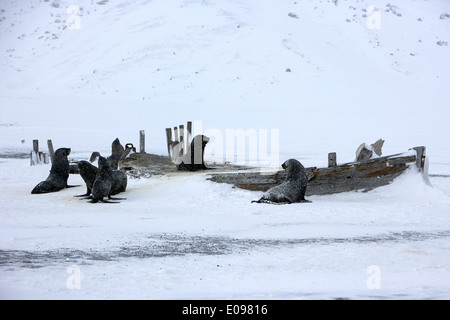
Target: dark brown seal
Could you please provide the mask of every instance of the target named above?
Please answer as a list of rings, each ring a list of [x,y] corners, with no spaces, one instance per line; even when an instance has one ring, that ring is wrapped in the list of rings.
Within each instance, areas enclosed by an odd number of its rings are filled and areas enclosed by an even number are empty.
[[[68,157],[72,149],[69,148],[58,148],[55,152],[51,168],[50,173],[46,180],[39,183],[31,192],[33,194],[40,194],[45,193],[56,192],[61,190],[67,187],[72,187],[67,185],[69,174],[69,167],[70,167]]]
[[[203,135],[196,135],[192,140],[191,144],[188,146],[186,154],[180,157],[177,157],[174,161],[176,165],[178,170],[183,170],[192,171],[203,170],[207,169],[207,168],[204,162],[204,150],[206,146],[210,139],[210,138]]]
[[[295,159],[289,159],[281,165],[283,169],[287,170],[287,176],[285,181],[281,184],[270,189],[263,194],[262,198],[257,201],[253,201],[251,202],[263,203],[286,204],[304,202],[311,202],[305,199],[306,188],[308,180],[306,170],[302,164]]]
[[[80,161],[77,166],[79,171],[80,175],[84,181],[87,189],[86,194],[77,196],[77,197],[90,196],[92,191],[93,184],[95,180],[96,176],[98,172],[98,168],[93,165],[87,161]]]
[[[85,182],[87,189],[86,194],[77,196],[76,197],[90,196],[92,192],[93,185],[95,181],[99,169],[87,161],[80,161],[78,164],[78,168],[81,176]],[[112,170],[111,174],[112,178],[111,195],[115,195],[121,192],[125,192],[127,185],[127,175],[123,171],[117,170]]]
[[[92,188],[92,194],[91,198],[92,198],[91,202],[96,203],[100,201],[107,203],[118,203],[116,202],[111,202],[103,199],[106,197],[110,200],[125,200],[122,198],[113,198],[111,197],[113,190],[113,172],[111,168],[110,164],[106,158],[100,156],[98,163],[99,163],[98,172],[95,178]]]
[[[117,137],[112,143],[111,148],[111,155],[107,159],[110,164],[111,168],[114,170],[118,169],[118,165],[121,158],[125,150],[123,146],[121,145],[120,141]],[[101,156],[99,152],[93,152],[90,158],[89,162],[94,162],[97,158]]]

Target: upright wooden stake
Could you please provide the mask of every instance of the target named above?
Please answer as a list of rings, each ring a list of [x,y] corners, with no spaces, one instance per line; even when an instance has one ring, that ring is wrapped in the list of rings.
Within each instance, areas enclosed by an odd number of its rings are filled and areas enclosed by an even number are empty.
[[[190,137],[192,134],[192,121],[188,121],[187,124],[187,133]]]
[[[416,159],[416,166],[422,171],[424,170],[425,160],[425,155],[426,147],[424,146],[418,146],[420,147],[415,147],[412,149],[416,150],[417,154]]]
[[[186,148],[187,146],[191,141],[192,137],[192,121],[188,121],[187,123],[186,134]]]
[[[39,151],[39,141],[37,140],[33,140],[33,152],[35,152],[37,154]]]
[[[31,153],[30,154],[30,164],[31,166],[36,165],[40,163],[39,160],[39,141],[37,140],[33,140],[33,149]]]
[[[328,156],[328,167],[336,167],[337,165],[337,157],[336,153],[329,153]]]
[[[167,141],[168,155],[170,158],[171,154],[172,138],[172,132],[171,128],[166,128],[166,137]]]
[[[51,161],[53,164],[54,156],[54,150],[52,142],[53,141],[49,139],[48,141],[47,139],[47,144],[50,156]]]
[[[178,127],[174,127],[174,139],[173,141],[177,143],[179,142],[178,137]]]
[[[180,140],[179,140],[181,144],[181,146],[183,146],[181,150],[180,149],[180,154],[181,156],[184,155],[185,148],[184,145],[185,144],[184,137],[184,125],[180,125],[179,127],[180,135]]]
[[[144,130],[140,130],[140,153],[145,153],[145,132]]]
[[[44,160],[44,164],[48,164],[50,163],[49,154],[45,153],[43,154]]]

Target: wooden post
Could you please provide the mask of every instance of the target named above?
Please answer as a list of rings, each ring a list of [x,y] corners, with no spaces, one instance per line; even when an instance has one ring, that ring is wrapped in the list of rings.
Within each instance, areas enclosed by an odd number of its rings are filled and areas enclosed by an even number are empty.
[[[145,153],[145,132],[144,130],[140,130],[140,153]]]
[[[51,161],[53,164],[54,156],[54,150],[52,142],[53,141],[49,139],[48,141],[47,139],[47,144],[50,156]]]
[[[174,139],[173,141],[178,143],[179,142],[178,137],[178,127],[174,127]]]
[[[33,140],[33,149],[31,153],[30,154],[30,164],[31,166],[36,165],[40,163],[39,160],[39,141],[37,140]]]
[[[171,154],[172,137],[172,132],[171,128],[166,128],[166,137],[167,141],[168,155],[170,158]]]
[[[336,153],[329,153],[328,156],[328,167],[336,167],[337,165],[337,157]]]
[[[188,121],[187,124],[186,141],[186,149],[191,141],[192,137],[192,121]]]
[[[50,163],[49,154],[45,153],[43,154],[44,158],[44,164],[48,164]]]
[[[36,153],[33,151],[31,151],[30,154],[30,166],[32,166],[36,165]]]
[[[184,155],[184,149],[185,151],[184,143],[185,145],[184,132],[184,125],[180,125],[179,127],[180,135],[180,139],[179,141],[182,147],[181,150],[180,154],[181,156]]]
[[[187,124],[187,135],[190,136],[192,135],[192,121],[188,121]]]
[[[37,140],[33,140],[33,152],[38,153],[39,151],[39,141]]]
[[[30,164],[31,166],[43,163],[48,165],[49,161],[49,154],[44,153],[39,151],[39,141],[37,140],[33,140],[33,150],[30,154]],[[54,156],[53,146],[51,140],[47,141],[49,149],[49,152],[52,157],[52,163],[53,161],[53,154]]]
[[[416,165],[420,171],[423,171],[424,169],[425,159],[425,155],[426,147],[424,146],[418,146],[420,147],[415,147],[412,149],[416,150],[417,154],[416,159]]]

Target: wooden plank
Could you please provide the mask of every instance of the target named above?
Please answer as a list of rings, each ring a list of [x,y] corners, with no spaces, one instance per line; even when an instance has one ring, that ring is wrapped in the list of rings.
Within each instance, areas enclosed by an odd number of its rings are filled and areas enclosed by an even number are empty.
[[[37,140],[33,140],[33,152],[38,153],[39,151],[39,141]]]
[[[44,164],[49,164],[50,162],[50,158],[49,154],[45,153],[43,154],[44,158]]]
[[[188,121],[187,124],[187,135],[190,137],[192,134],[192,121]]]
[[[180,125],[179,128],[180,139],[179,141],[181,145],[180,152],[180,156],[184,155],[185,149],[185,143],[184,134],[185,136],[184,129],[184,125]]]
[[[337,165],[337,157],[336,153],[329,153],[328,156],[328,167],[336,167]]]
[[[317,177],[308,182],[307,195],[321,195],[360,190],[368,191],[380,186],[388,184],[404,171],[408,166],[404,163],[393,166],[373,168],[373,170],[355,167],[354,170],[344,170],[341,172],[336,172],[333,174],[320,170]]]
[[[188,147],[189,147],[192,139],[192,121],[188,121],[187,123],[185,139],[185,145],[184,143],[185,149],[186,151]]]
[[[179,142],[178,133],[178,127],[174,127],[174,138],[173,142],[179,143],[177,142]]]
[[[36,161],[36,153],[33,151],[31,151],[30,154],[30,166],[33,166],[37,164]]]
[[[417,153],[416,165],[418,169],[422,171],[424,170],[425,160],[425,155],[426,147],[422,146],[421,146],[413,148]]]
[[[33,140],[33,149],[31,153],[30,154],[30,164],[31,166],[36,165],[41,163],[39,155],[39,141],[37,140]]]
[[[54,151],[53,144],[51,139],[49,139],[48,141],[47,139],[47,144],[50,156],[51,161],[53,164],[54,156]]]
[[[172,132],[171,128],[166,128],[166,134],[167,144],[168,152],[168,156],[171,157],[171,153],[172,139]]]
[[[140,153],[145,153],[145,132],[144,130],[140,130]]]

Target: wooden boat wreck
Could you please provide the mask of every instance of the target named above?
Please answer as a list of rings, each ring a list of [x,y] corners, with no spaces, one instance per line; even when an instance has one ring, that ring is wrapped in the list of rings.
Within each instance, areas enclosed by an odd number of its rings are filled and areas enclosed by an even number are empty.
[[[323,195],[360,190],[367,191],[390,183],[412,165],[414,165],[422,172],[424,172],[425,158],[425,147],[416,147],[405,153],[373,158],[364,161],[352,162],[339,165],[335,163],[335,154],[329,154],[329,166],[326,168],[320,168],[312,167],[306,168],[309,181],[306,192],[306,196],[317,195]],[[270,173],[265,173],[260,170],[249,170],[249,171],[217,173],[211,173],[209,180],[220,183],[228,183],[243,189],[255,191],[266,191],[271,188],[284,182],[286,177],[286,171],[282,170]]]
[[[368,191],[381,186],[388,185],[410,167],[415,167],[424,174],[425,158],[425,147],[415,147],[404,153],[390,155],[337,165],[335,160],[337,156],[333,153],[329,154],[329,166],[325,168],[310,167],[306,169],[309,180],[306,193],[307,196],[332,194],[353,191]],[[227,183],[243,189],[255,191],[265,191],[285,181],[286,177],[286,170],[268,171],[263,169],[229,164],[208,164],[208,170],[184,173],[189,174],[207,173],[207,179],[217,183]],[[129,175],[136,177],[150,177],[154,175],[173,174],[179,172],[170,157],[143,153],[131,153],[123,162],[121,166]]]
[[[425,179],[428,179],[425,168],[426,152],[425,146],[415,147],[406,152],[387,156],[381,156],[381,150],[384,140],[380,139],[368,149],[366,144],[362,144],[357,151],[357,161],[337,165],[336,158],[336,153],[328,153],[328,167],[324,168],[311,167],[306,168],[309,181],[306,192],[306,196],[332,194],[353,191],[367,191],[389,184],[411,166],[415,166],[423,174]],[[149,154],[145,153],[143,131],[140,132],[141,136],[140,152],[136,154],[136,148],[131,144],[127,144],[124,152],[119,163],[120,168],[133,178],[150,177],[155,175],[174,174],[179,172],[173,158],[173,153],[189,149],[189,144],[184,144],[191,135],[192,129],[192,122],[187,122],[186,138],[183,125],[174,128],[174,135],[170,128],[166,128],[168,156]],[[208,170],[201,170],[196,172],[207,173],[207,179],[214,182],[231,184],[239,188],[255,191],[265,191],[284,182],[286,178],[286,170],[266,171],[267,169],[229,164],[207,164]],[[176,152],[174,146],[182,147]],[[372,150],[377,155],[372,158]],[[187,170],[186,174],[196,174]],[[201,157],[203,162],[203,153]]]

